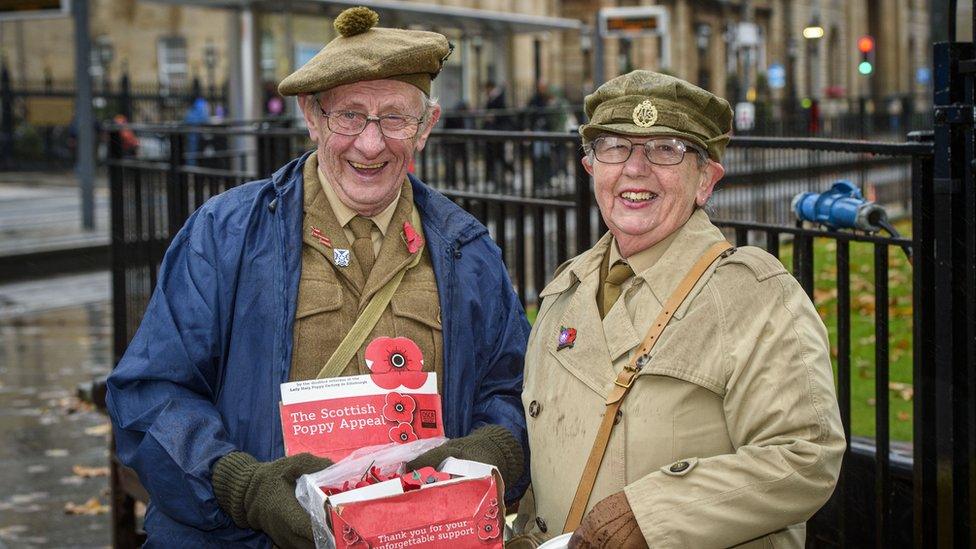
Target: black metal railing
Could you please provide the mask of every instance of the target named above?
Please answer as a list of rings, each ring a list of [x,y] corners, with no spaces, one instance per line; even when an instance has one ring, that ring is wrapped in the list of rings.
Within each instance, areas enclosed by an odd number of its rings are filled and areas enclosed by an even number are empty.
[[[841,481],[831,501],[809,523],[810,545],[901,545],[917,536],[919,510],[911,504],[925,498],[913,477],[921,466],[911,458],[929,450],[931,436],[892,440],[890,296],[904,284],[912,284],[909,317],[918,334],[920,319],[932,314],[933,287],[920,285],[934,260],[928,229],[912,227],[911,238],[828,230],[796,224],[790,212],[790,200],[796,192],[825,190],[836,178],[849,178],[870,195],[915,223],[932,193],[932,142],[919,135],[906,144],[810,139],[733,138],[726,157],[727,178],[714,197],[712,217],[737,245],[756,244],[788,262],[798,280],[824,315],[831,317],[832,343],[843,422],[849,440]],[[581,144],[574,134],[435,130],[413,168],[416,174],[483,221],[502,250],[520,299],[530,307],[558,264],[588,248],[604,230],[592,193],[590,177],[581,166]],[[164,145],[158,159],[123,158],[118,144],[113,145],[109,165],[112,190],[113,282],[116,355],[120,356],[138,324],[155,282],[155,273],[166,247],[187,216],[209,197],[246,180],[267,176],[276,168],[310,146],[303,130],[247,125],[209,128],[162,126],[132,128],[135,132],[155,135]],[[202,132],[225,138],[233,153],[220,168],[188,164],[184,146],[189,135]],[[913,354],[913,382],[918,376],[919,358],[935,351],[930,338],[898,333]],[[915,253],[912,276],[893,285],[892,264],[910,247]],[[873,377],[873,411],[854,406],[854,389],[863,387]],[[930,405],[935,392],[915,390],[914,409]],[[871,427],[862,434],[851,429],[859,410]],[[864,295],[875,305],[870,314],[851,306]],[[867,320],[869,336],[854,338],[853,329]],[[870,362],[854,374],[854,358]]]

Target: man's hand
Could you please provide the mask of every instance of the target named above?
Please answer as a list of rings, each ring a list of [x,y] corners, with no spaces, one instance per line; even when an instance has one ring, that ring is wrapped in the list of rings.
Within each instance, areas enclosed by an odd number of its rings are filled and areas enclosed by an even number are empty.
[[[614,548],[629,549],[639,549],[648,547],[624,492],[619,492],[604,499],[595,505],[591,511],[585,516],[568,543],[571,549],[610,549]]]
[[[416,470],[426,466],[436,467],[447,457],[476,461],[495,466],[499,471],[506,486],[511,486],[521,477],[524,470],[524,458],[522,446],[509,430],[499,425],[486,425],[474,431],[467,436],[450,440],[438,447],[428,451],[406,464],[407,470]]]
[[[296,481],[301,475],[316,472],[333,464],[330,460],[305,453],[283,458],[267,463],[258,462],[253,456],[242,452],[233,452],[216,461],[212,474],[213,486],[219,504],[232,518],[238,527],[260,530],[269,536],[276,546],[283,548],[314,548],[310,516],[300,505],[295,496]]]

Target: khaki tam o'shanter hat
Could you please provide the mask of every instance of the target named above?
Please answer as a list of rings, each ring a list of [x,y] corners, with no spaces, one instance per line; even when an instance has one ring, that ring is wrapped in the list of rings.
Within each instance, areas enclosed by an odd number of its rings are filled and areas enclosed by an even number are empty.
[[[342,85],[362,81],[385,79],[399,80],[417,87],[429,96],[432,80],[436,77],[453,48],[444,35],[436,32],[376,27],[379,20],[378,14],[369,8],[360,6],[345,10],[335,19],[334,25],[339,35],[300,68],[280,82],[277,90],[282,96],[316,93]]]

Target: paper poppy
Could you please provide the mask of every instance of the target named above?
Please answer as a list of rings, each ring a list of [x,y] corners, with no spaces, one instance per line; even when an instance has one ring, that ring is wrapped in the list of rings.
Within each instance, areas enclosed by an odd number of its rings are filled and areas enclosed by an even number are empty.
[[[386,394],[385,403],[382,413],[384,418],[395,423],[411,423],[413,419],[414,413],[416,406],[415,400],[409,395],[402,394],[395,392],[391,392]]]
[[[401,444],[417,440],[418,438],[412,426],[408,423],[400,423],[400,424],[390,429],[389,434],[390,440]]]
[[[424,239],[413,227],[409,222],[404,222],[403,228],[404,232],[404,236],[407,246],[408,252],[412,254],[416,253],[424,245]]]
[[[344,524],[342,530],[342,536],[343,540],[346,544],[350,546],[358,544],[363,541],[362,540],[358,533],[347,524]]]
[[[501,530],[499,526],[499,521],[497,517],[493,518],[483,517],[485,518],[480,519],[478,525],[478,536],[481,541],[488,541],[499,537]]]
[[[491,499],[489,505],[485,512],[485,518],[495,519],[498,515],[498,506],[497,499]]]
[[[366,366],[370,369],[372,381],[378,386],[385,389],[394,389],[401,386],[411,389],[418,389],[427,381],[427,373],[423,371],[423,355],[416,343],[407,338],[400,337],[394,338],[380,337],[373,340],[367,347],[365,353]]]

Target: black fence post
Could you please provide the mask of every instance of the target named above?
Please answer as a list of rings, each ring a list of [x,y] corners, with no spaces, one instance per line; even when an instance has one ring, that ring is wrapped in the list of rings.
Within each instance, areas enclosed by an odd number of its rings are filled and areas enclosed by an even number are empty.
[[[976,261],[974,219],[976,191],[973,187],[974,133],[974,76],[976,69],[973,43],[935,43],[934,118],[934,156],[930,203],[932,210],[930,234],[933,246],[932,297],[933,353],[921,357],[917,364],[927,391],[919,397],[929,400],[930,427],[934,432],[923,438],[922,476],[935,484],[920,495],[934,498],[920,503],[933,511],[922,516],[932,524],[921,533],[921,545],[935,547],[971,547],[974,515],[973,495],[975,483],[973,465],[976,455],[973,402],[976,378],[972,365],[976,362],[976,344],[973,340],[976,332]]]
[[[577,152],[577,160],[575,170],[576,220],[576,254],[582,253],[592,245],[590,216],[591,218],[591,205],[590,176],[582,166],[581,162],[585,154],[581,146],[581,141],[577,140],[574,147]]]
[[[167,186],[166,199],[168,227],[168,234],[171,240],[185,221],[188,215],[188,199],[182,184],[182,168],[184,164],[184,158],[186,134],[177,132],[169,134],[170,146],[169,164],[167,174]]]
[[[933,398],[935,394],[935,377],[929,362],[935,351],[935,299],[934,286],[935,264],[933,195],[930,186],[933,174],[933,160],[931,156],[914,155],[912,162],[912,188],[913,290],[913,383],[915,394],[913,402],[913,542],[916,547],[934,546],[936,527],[936,453],[935,404]],[[932,143],[933,137],[931,133],[914,132],[908,135],[911,142]]]
[[[12,154],[14,139],[13,98],[10,79],[10,74],[5,64],[0,69],[0,105],[0,139],[0,160],[4,166],[9,166]]]
[[[123,73],[121,77],[119,89],[119,113],[123,115],[128,122],[132,122],[132,99],[130,81],[128,73]]]

